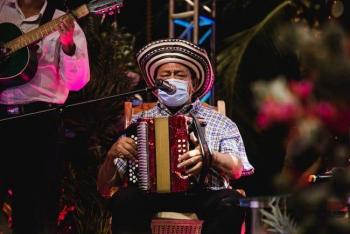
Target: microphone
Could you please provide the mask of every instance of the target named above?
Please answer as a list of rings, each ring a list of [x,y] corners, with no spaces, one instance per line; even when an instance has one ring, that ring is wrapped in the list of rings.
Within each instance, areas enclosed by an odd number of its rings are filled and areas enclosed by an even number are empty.
[[[308,177],[308,181],[309,183],[324,182],[332,178],[333,176],[333,174],[320,174],[318,175],[309,175]]]
[[[155,85],[154,87],[163,91],[169,94],[170,95],[171,95],[175,94],[176,90],[176,86],[173,86],[175,85],[169,83],[168,81],[159,79],[155,79]]]

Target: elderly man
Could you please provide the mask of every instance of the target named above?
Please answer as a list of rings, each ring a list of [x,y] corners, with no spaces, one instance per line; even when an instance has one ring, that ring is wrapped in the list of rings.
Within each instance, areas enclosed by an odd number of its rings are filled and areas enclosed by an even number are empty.
[[[158,211],[188,211],[195,212],[204,222],[202,233],[239,233],[244,214],[236,204],[237,198],[241,197],[230,185],[228,181],[252,174],[254,170],[247,158],[243,142],[237,127],[230,119],[207,107],[200,103],[199,99],[213,86],[214,76],[210,61],[205,50],[187,41],[176,39],[167,39],[153,42],[147,45],[138,52],[137,61],[147,84],[153,86],[156,79],[165,80],[176,87],[176,91],[173,95],[161,90],[154,92],[158,99],[157,105],[153,108],[140,114],[137,118],[144,117],[152,118],[157,117],[165,117],[190,114],[206,122],[205,131],[205,138],[211,151],[211,163],[204,183],[201,188],[191,192],[162,194],[156,193],[146,193],[135,186],[122,187],[111,199],[111,209],[113,217],[113,233],[148,233],[150,228],[150,221],[153,214]],[[138,158],[135,141],[123,135],[111,147],[103,164],[100,168],[98,179],[98,188],[101,193],[105,193],[113,185],[122,183],[126,176],[127,160],[134,160]],[[196,141],[192,139],[194,148],[179,156],[177,168],[185,168],[186,177],[195,178],[199,176],[204,164],[201,148]]]

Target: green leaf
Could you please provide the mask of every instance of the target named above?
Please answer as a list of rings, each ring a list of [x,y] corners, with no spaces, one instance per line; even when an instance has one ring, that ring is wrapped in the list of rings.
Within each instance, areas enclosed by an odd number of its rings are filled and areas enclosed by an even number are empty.
[[[235,87],[235,83],[241,62],[245,52],[247,48],[255,36],[264,29],[264,27],[273,21],[278,14],[284,10],[289,6],[292,5],[292,1],[284,1],[279,5],[272,10],[261,22],[254,26],[248,29],[226,38],[224,42],[226,46],[224,48],[217,56],[217,67],[219,82],[222,86],[220,87],[225,87],[225,99],[227,103],[229,108],[231,107],[231,100],[233,96]]]

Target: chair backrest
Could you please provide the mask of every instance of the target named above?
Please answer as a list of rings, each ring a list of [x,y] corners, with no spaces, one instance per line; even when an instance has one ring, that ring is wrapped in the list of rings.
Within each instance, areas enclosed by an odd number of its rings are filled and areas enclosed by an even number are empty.
[[[124,110],[125,124],[125,128],[129,126],[131,122],[133,115],[134,115],[140,112],[148,110],[152,108],[156,105],[156,102],[143,103],[137,106],[134,106],[133,108],[132,102],[128,101],[124,103]],[[220,113],[224,115],[226,115],[225,101],[221,100],[218,100],[217,102],[217,106],[212,106],[206,103],[203,103],[203,105],[213,108]]]

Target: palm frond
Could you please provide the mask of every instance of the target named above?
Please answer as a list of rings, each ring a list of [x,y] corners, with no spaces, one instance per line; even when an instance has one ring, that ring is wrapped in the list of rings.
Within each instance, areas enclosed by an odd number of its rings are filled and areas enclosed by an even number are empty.
[[[273,9],[261,22],[254,26],[248,29],[233,35],[225,39],[224,44],[226,45],[222,51],[218,54],[217,59],[217,68],[219,80],[218,80],[221,85],[221,87],[225,87],[225,91],[224,98],[230,108],[232,96],[233,97],[235,86],[235,81],[236,81],[240,65],[243,57],[249,45],[255,36],[260,32],[275,19],[277,15],[288,7],[292,5],[292,1],[284,1]]]
[[[268,205],[268,209],[260,209],[261,216],[262,216],[261,220],[266,226],[268,231],[272,233],[287,234],[293,234],[297,233],[297,226],[295,222],[286,212],[287,208],[285,204],[282,204],[285,202],[284,198],[272,198]],[[283,212],[282,213],[281,206],[283,210]]]

